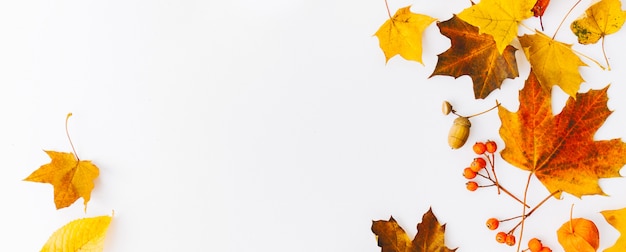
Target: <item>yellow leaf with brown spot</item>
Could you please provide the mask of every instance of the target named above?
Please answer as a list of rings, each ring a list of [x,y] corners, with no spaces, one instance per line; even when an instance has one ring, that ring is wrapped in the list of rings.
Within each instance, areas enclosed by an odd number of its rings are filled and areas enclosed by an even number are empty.
[[[85,160],[77,160],[74,154],[65,152],[45,151],[51,159],[51,162],[42,166],[23,180],[32,182],[49,183],[53,185],[54,193],[54,201],[57,209],[63,208],[69,206],[75,202],[78,198],[82,197],[84,201],[85,210],[90,199],[91,192],[94,187],[94,180],[99,176],[99,170],[91,161]]]
[[[584,14],[573,22],[570,27],[572,31],[578,38],[578,42],[581,44],[591,44],[595,43],[605,36],[616,32],[620,30],[626,19],[626,11],[622,11],[620,0],[601,0],[588,8]]]
[[[422,35],[424,31],[435,19],[429,16],[420,14],[412,13],[410,9],[411,5],[403,8],[398,9],[394,16],[383,24],[375,34],[378,37],[380,46],[384,53],[387,61],[394,56],[399,54],[407,60],[412,60],[423,64],[422,59]]]
[[[97,217],[85,218],[72,221],[54,232],[45,244],[40,252],[99,252],[103,251],[106,232],[112,219],[112,216],[99,216]]]

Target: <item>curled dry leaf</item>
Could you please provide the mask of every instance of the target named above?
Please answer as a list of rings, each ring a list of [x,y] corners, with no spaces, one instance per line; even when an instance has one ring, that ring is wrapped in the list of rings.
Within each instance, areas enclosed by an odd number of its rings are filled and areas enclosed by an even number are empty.
[[[626,207],[621,209],[613,210],[607,210],[600,212],[604,217],[608,223],[620,232],[620,236],[614,244],[614,245],[610,247],[602,252],[623,252],[626,248]]]
[[[441,226],[430,208],[429,211],[423,215],[422,223],[417,225],[418,232],[414,239],[411,241],[407,234],[398,224],[392,216],[388,221],[383,220],[373,221],[371,229],[373,233],[377,236],[378,244],[382,252],[453,252],[457,249],[450,249],[445,246],[444,238],[445,230],[445,224]]]
[[[97,217],[85,218],[72,221],[54,232],[45,244],[41,250],[41,252],[75,252],[80,251],[99,252],[103,251],[104,243],[106,232],[112,219],[112,216],[99,216]]]
[[[410,9],[411,5],[403,8],[398,9],[394,16],[383,24],[375,34],[379,38],[380,47],[383,51],[387,61],[394,56],[400,54],[404,59],[416,61],[423,64],[422,59],[422,35],[424,31],[435,19],[431,17],[424,15],[412,13]]]
[[[564,223],[557,231],[557,237],[559,242],[566,252],[595,252],[599,246],[599,232],[597,227],[592,221],[582,218],[576,218]]]

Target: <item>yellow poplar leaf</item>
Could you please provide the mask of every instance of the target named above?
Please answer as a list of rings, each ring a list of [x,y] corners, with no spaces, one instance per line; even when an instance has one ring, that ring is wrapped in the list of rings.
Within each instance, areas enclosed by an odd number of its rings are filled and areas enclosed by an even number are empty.
[[[71,205],[81,196],[84,200],[85,209],[89,201],[91,192],[94,187],[94,180],[99,176],[99,170],[91,161],[85,160],[77,160],[74,154],[65,152],[45,151],[51,159],[51,162],[42,166],[23,180],[27,181],[45,183],[49,183],[53,185],[54,191],[54,201],[57,209],[63,208]]]
[[[41,250],[41,252],[74,252],[78,251],[85,252],[99,252],[103,251],[105,235],[112,218],[111,216],[97,216],[99,217],[86,218],[75,220],[70,222],[53,233]]]
[[[570,44],[566,44],[555,40],[536,30],[536,34],[520,36],[519,40],[535,74],[539,82],[544,89],[550,91],[553,85],[558,85],[566,94],[575,99],[581,84],[584,80],[577,69],[581,66],[587,66],[572,50]]]
[[[399,54],[407,60],[412,60],[423,64],[422,59],[422,35],[424,31],[435,19],[429,16],[413,13],[410,10],[411,5],[403,8],[398,9],[394,16],[383,24],[375,34],[378,37],[380,46],[384,53],[386,58],[386,62],[395,55]]]
[[[470,24],[479,28],[479,33],[487,33],[494,37],[500,55],[517,35],[519,22],[533,16],[532,10],[537,0],[482,0],[477,4],[473,5],[459,13],[458,17]]]
[[[624,23],[626,19],[626,11],[622,11],[621,6],[621,2],[618,0],[602,0],[589,7],[583,15],[573,22],[570,27],[572,31],[578,38],[579,44],[589,44],[596,43],[600,38],[618,31]]]
[[[603,251],[606,252],[622,252],[626,247],[626,207],[621,209],[613,210],[607,210],[600,212],[604,217],[608,223],[620,232],[620,236],[617,240],[614,245]]]

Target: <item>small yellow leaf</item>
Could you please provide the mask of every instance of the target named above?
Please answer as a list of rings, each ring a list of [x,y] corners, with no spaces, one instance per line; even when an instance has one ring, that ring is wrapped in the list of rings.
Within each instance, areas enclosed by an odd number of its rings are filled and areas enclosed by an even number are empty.
[[[594,4],[587,9],[585,13],[571,24],[571,30],[578,38],[579,43],[584,44],[589,44],[596,43],[600,38],[618,31],[624,23],[626,19],[626,11],[622,11],[621,6],[621,2],[618,0],[603,0]]]
[[[587,66],[572,50],[570,44],[566,44],[555,40],[536,30],[536,34],[520,36],[519,40],[537,78],[542,87],[546,90],[551,90],[552,86],[557,85],[566,93],[573,98],[575,98],[581,84],[584,80],[581,75],[578,69],[581,66]]]
[[[532,10],[537,0],[482,0],[477,4],[473,5],[459,13],[458,17],[470,24],[479,28],[479,32],[489,34],[494,37],[499,53],[502,54],[505,49],[517,35],[518,26],[521,21],[533,16]]]
[[[99,217],[85,218],[72,221],[59,229],[53,233],[41,250],[41,252],[74,252],[78,251],[91,252],[98,252],[103,251],[105,235],[112,218],[111,216],[97,216]]]
[[[398,10],[393,17],[384,23],[374,35],[378,37],[380,46],[384,53],[387,61],[394,56],[399,54],[407,60],[411,60],[419,62],[423,64],[422,59],[422,35],[424,31],[435,19],[429,16],[413,13],[410,10],[410,6],[398,9]]]
[[[78,161],[74,154],[65,152],[45,151],[51,159],[51,163],[43,165],[23,180],[33,182],[48,183],[52,184],[54,188],[54,201],[57,209],[63,208],[68,206],[75,202],[78,198],[83,197],[85,208],[90,199],[91,192],[94,187],[94,180],[99,176],[99,170],[91,161],[85,160]]]

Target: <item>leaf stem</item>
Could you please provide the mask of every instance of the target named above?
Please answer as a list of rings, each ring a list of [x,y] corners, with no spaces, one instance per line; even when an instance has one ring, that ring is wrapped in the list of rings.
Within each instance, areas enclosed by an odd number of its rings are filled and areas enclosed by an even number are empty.
[[[555,37],[559,30],[563,24],[565,20],[573,10],[581,1],[582,0],[578,0],[570,9],[565,16],[561,21],[559,25],[555,31],[554,35],[552,37],[553,41]]]
[[[609,61],[606,53],[605,46],[605,36],[602,36],[602,45],[601,43],[602,50],[607,66],[608,71],[611,71],[611,69]]]
[[[489,109],[479,113],[468,116],[465,117],[468,118],[469,118],[477,116],[488,112],[496,108],[500,105],[500,103],[496,101],[496,105],[493,107]]]
[[[606,70],[606,68],[600,64],[597,60],[595,60],[592,58],[584,54],[573,49],[572,50],[572,51],[580,56],[581,56],[593,62],[594,63],[603,70]]]
[[[391,21],[393,22],[392,17],[388,4],[387,0],[385,0],[385,3],[388,15]]]
[[[519,240],[520,242],[518,242],[517,251],[519,252],[521,248],[521,240],[522,242],[523,236],[524,227],[526,216],[526,207],[523,207],[521,225],[521,227]],[[533,173],[531,171],[528,176],[524,192],[523,201],[524,204],[526,204],[527,199],[527,195],[530,183],[532,176]]]
[[[69,114],[68,112],[65,123],[65,128],[66,134],[70,143],[71,146],[74,154],[77,160],[80,161],[80,159],[77,154],[76,150],[74,146],[70,136],[69,134],[68,127],[68,123],[69,119],[72,115],[71,111]]]

